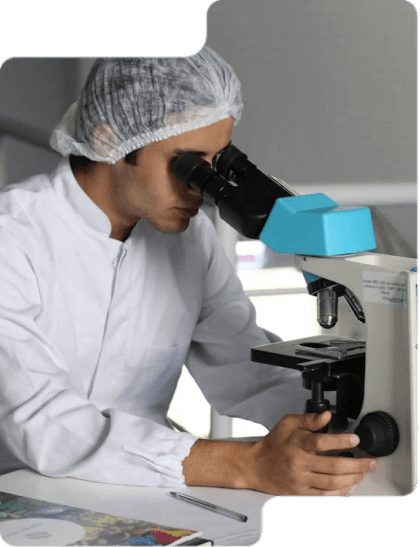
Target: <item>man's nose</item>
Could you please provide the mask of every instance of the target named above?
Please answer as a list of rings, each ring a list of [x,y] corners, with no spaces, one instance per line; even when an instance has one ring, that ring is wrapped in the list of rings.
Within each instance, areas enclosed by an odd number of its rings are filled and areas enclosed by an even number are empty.
[[[214,169],[214,166],[215,160],[214,156],[208,155],[202,156],[202,158],[205,161]]]

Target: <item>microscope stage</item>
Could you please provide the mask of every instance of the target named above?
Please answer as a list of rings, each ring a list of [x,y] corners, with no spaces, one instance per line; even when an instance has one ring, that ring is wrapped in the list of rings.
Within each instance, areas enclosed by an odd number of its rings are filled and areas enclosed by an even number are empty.
[[[365,354],[365,341],[348,338],[340,338],[336,336],[326,335],[305,338],[284,342],[279,342],[255,347],[251,349],[251,357],[252,361],[298,370],[304,372],[315,370],[323,366],[328,363],[335,363],[350,360]]]

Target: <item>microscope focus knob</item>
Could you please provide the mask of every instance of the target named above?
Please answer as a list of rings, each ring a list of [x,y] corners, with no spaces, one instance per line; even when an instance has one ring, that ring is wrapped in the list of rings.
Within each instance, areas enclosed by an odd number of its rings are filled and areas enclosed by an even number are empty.
[[[360,437],[360,443],[358,447],[366,452],[370,455],[376,457],[387,456],[393,453],[397,448],[399,441],[399,432],[398,427],[394,419],[387,413],[383,411],[376,411],[365,415],[354,432]]]

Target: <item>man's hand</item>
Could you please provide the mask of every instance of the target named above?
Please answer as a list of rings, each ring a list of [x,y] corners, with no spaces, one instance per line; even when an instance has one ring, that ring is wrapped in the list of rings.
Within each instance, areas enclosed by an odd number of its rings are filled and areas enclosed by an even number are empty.
[[[304,415],[290,414],[285,416],[272,431],[254,445],[253,459],[249,469],[249,477],[253,477],[248,487],[257,490],[276,495],[344,495],[364,478],[370,472],[376,468],[378,462],[373,458],[354,458],[330,456],[321,453],[331,451],[345,451],[355,447],[360,441],[358,436],[350,433],[332,434],[312,433],[328,424],[332,414],[328,411],[321,414],[308,414]]]
[[[346,451],[358,445],[360,439],[352,433],[334,434],[315,433],[330,421],[332,414],[328,411],[321,414],[288,414],[264,437],[256,443],[235,441],[199,440],[194,444],[189,456],[182,462],[186,485],[216,486],[251,489],[275,495],[344,495],[363,479],[367,474],[375,469],[377,465],[375,458],[354,458],[331,456],[322,453],[330,451]]]

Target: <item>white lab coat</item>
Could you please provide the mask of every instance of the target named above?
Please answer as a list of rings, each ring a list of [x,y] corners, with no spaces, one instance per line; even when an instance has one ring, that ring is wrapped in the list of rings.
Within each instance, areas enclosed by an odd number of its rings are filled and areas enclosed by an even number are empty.
[[[302,389],[300,375],[289,370],[249,362],[249,347],[269,342],[266,334],[255,325],[255,312],[217,240],[211,221],[201,211],[184,233],[168,235],[158,232],[145,222],[138,222],[125,243],[109,238],[111,227],[109,219],[82,190],[73,176],[68,159],[62,160],[51,176],[41,175],[5,188],[0,194],[0,470],[10,470],[26,465],[48,476],[64,476],[109,483],[173,487],[183,484],[182,463],[197,438],[189,434],[172,431],[165,418],[184,362],[217,412],[247,418],[271,428],[287,411],[302,412],[307,393]]]

